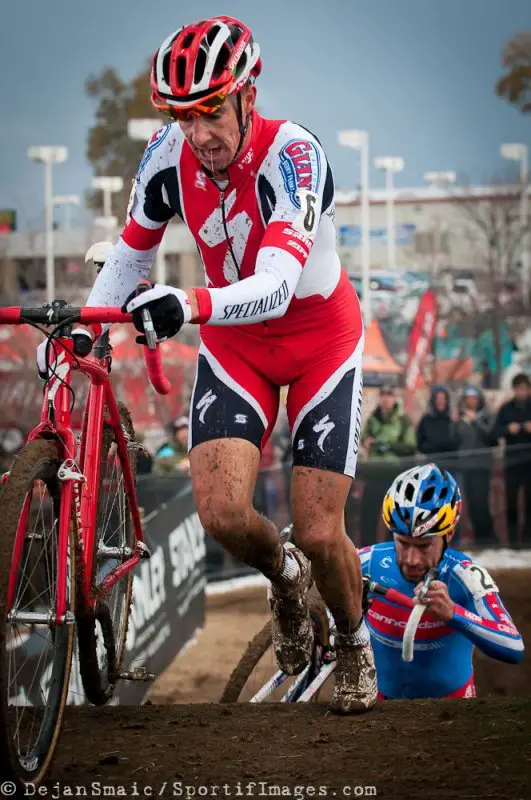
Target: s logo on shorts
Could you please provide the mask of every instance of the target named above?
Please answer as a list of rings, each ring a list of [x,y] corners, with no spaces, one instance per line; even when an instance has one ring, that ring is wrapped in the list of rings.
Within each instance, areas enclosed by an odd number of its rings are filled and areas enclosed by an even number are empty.
[[[316,194],[320,183],[321,169],[319,152],[312,142],[293,139],[284,146],[279,153],[280,163],[280,168],[283,178],[285,188],[295,208],[301,208],[300,200],[297,196],[297,190],[303,189]]]

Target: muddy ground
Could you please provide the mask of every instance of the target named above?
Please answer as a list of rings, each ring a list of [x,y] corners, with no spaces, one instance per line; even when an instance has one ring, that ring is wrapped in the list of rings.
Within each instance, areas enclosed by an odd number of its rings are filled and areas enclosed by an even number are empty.
[[[73,796],[77,786],[90,796],[229,797],[312,797],[461,798],[527,798],[531,796],[531,658],[528,654],[517,668],[481,657],[477,659],[478,700],[417,701],[381,703],[372,713],[359,717],[337,717],[328,713],[326,703],[291,705],[214,705],[246,644],[267,618],[263,589],[209,598],[206,628],[195,645],[156,682],[149,703],[139,708],[68,708],[63,734],[46,788],[49,796]],[[531,578],[528,570],[507,570],[494,573],[512,617],[529,642],[531,631]]]

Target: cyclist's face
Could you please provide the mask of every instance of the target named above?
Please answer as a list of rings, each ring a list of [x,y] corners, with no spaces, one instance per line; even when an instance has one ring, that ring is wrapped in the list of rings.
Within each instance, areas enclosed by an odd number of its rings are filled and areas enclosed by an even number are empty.
[[[388,414],[394,409],[396,402],[396,395],[392,392],[380,393],[379,404],[384,415]]]
[[[235,157],[240,139],[237,111],[237,101],[235,96],[229,96],[215,114],[204,114],[193,118],[188,121],[180,121],[179,124],[193,152],[206,168],[213,173],[219,173],[225,171]],[[247,114],[253,107],[256,94],[255,86],[248,85],[241,93],[243,118],[245,120]]]
[[[394,539],[398,565],[405,579],[415,583],[421,581],[429,569],[438,565],[443,553],[444,545],[443,537],[437,536],[423,540],[395,534]]]

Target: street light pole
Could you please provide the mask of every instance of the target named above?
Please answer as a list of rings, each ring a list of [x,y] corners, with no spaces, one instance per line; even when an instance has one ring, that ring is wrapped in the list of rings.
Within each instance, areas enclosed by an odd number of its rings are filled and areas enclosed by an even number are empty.
[[[53,192],[52,169],[52,163],[49,159],[44,165],[45,220],[45,243],[46,277],[47,302],[51,303],[55,296],[55,274],[54,251],[54,234],[53,227],[54,215]]]
[[[500,145],[500,155],[506,159],[519,161],[520,165],[520,177],[521,190],[520,213],[520,223],[522,231],[521,260],[522,268],[522,281],[524,301],[526,307],[529,303],[530,271],[529,234],[528,227],[528,146],[522,143],[509,143]]]
[[[396,236],[394,206],[394,182],[393,177],[395,173],[403,170],[404,166],[404,159],[396,157],[380,157],[375,159],[375,167],[380,171],[385,171],[386,195],[387,225],[387,236],[388,266],[390,270],[396,270]]]
[[[51,303],[55,297],[55,275],[54,252],[53,224],[54,208],[52,172],[53,163],[63,163],[68,157],[68,151],[66,147],[32,146],[27,150],[27,156],[31,161],[43,163],[45,168],[44,185],[45,217],[45,232],[46,296],[47,302]]]
[[[339,132],[338,139],[341,145],[358,150],[360,154],[360,193],[361,215],[361,256],[362,278],[362,308],[365,326],[369,327],[372,317],[372,312],[370,290],[370,216],[369,193],[369,135],[367,131],[359,130],[347,130]]]
[[[118,176],[99,176],[92,179],[92,188],[102,191],[103,199],[103,219],[108,220],[105,225],[107,241],[112,241],[113,237],[113,230],[117,225],[111,224],[111,220],[117,221],[112,214],[112,194],[123,190],[123,179]]]

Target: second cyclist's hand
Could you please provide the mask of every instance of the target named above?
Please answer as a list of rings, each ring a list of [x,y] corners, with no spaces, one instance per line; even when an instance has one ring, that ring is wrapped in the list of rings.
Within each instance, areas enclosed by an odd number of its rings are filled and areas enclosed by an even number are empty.
[[[191,320],[191,310],[190,303],[187,293],[178,288],[155,283],[154,287],[137,295],[136,290],[129,295],[122,306],[122,311],[132,313],[135,326],[140,333],[144,333],[142,310],[147,309],[150,313],[158,340],[162,341],[177,334],[183,325]],[[145,336],[137,337],[137,342],[145,344]]]
[[[414,593],[417,602],[427,606],[430,613],[438,619],[444,621],[448,621],[452,619],[455,611],[455,604],[450,598],[447,585],[443,581],[433,580],[430,585],[423,599],[419,601],[418,596],[423,587],[423,582],[419,582],[415,588]]]

